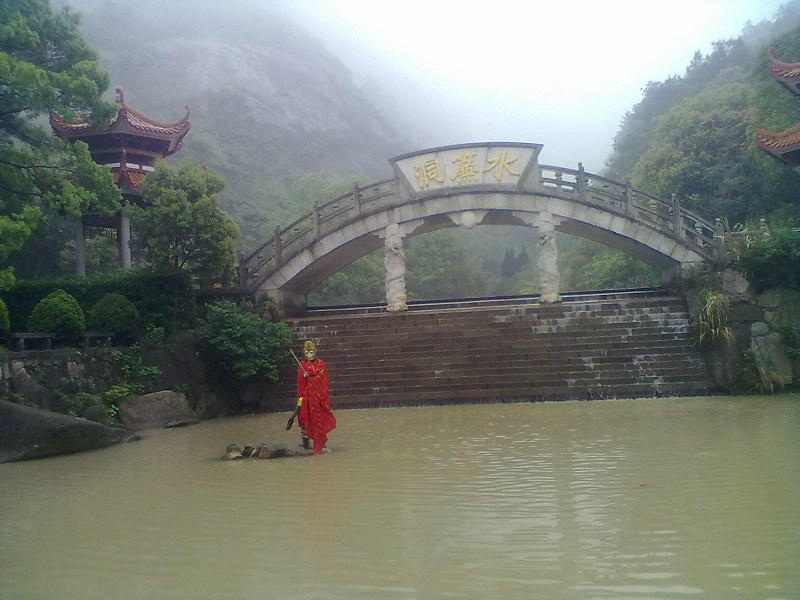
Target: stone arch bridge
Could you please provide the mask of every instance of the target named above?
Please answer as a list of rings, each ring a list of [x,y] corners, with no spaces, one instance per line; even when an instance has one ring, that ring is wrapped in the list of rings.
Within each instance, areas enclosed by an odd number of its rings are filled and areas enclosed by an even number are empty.
[[[538,268],[541,275],[542,303],[560,300],[554,230],[594,240],[624,252],[660,269],[665,279],[682,268],[707,261],[720,253],[721,223],[712,224],[680,204],[679,200],[661,198],[623,183],[586,172],[580,163],[576,169],[539,164],[540,144],[493,142],[432,148],[389,159],[395,177],[360,188],[321,204],[315,204],[312,211],[284,228],[277,228],[273,237],[240,261],[239,284],[257,295],[268,294],[291,313],[303,311],[307,293],[338,270],[383,246],[386,250],[387,309],[402,311],[405,307],[403,239],[447,227],[510,224],[537,228],[540,246]]]

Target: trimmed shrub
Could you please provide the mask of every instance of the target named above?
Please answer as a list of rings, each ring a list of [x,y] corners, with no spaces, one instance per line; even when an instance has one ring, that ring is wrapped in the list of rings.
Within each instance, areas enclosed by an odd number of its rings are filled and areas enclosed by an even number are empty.
[[[85,330],[85,317],[83,311],[75,298],[62,289],[58,289],[44,298],[35,306],[28,323],[28,330],[32,332],[54,332],[59,339],[74,341],[81,337]]]
[[[202,355],[214,365],[225,381],[235,386],[241,386],[253,377],[262,376],[276,382],[278,375],[278,364],[286,358],[291,340],[290,330],[285,323],[273,323],[252,312],[246,307],[240,307],[228,300],[209,305],[206,320],[195,332]]]
[[[10,331],[10,324],[8,308],[1,298],[0,301],[0,337],[6,334]]]
[[[141,268],[126,272],[121,271],[89,277],[72,277],[57,279],[42,279],[22,281],[2,294],[9,308],[12,331],[23,331],[35,305],[41,298],[55,289],[62,289],[76,298],[82,306],[91,307],[108,293],[118,293],[130,300],[138,310],[143,325],[151,324],[160,327],[169,332],[185,329],[193,325],[195,304],[193,283],[189,275],[181,272]]]
[[[116,293],[109,293],[102,297],[87,313],[87,326],[90,331],[103,332],[109,332],[119,339],[129,341],[135,338],[139,323],[139,313],[135,306],[123,295]]]

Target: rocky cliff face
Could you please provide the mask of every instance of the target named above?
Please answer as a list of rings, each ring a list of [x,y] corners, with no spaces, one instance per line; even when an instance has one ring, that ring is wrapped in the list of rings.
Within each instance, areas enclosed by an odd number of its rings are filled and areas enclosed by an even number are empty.
[[[283,169],[294,168],[301,172],[324,171],[337,175],[374,175],[388,173],[386,158],[402,149],[395,131],[352,82],[349,73],[335,61],[312,54],[300,57],[289,49],[269,45],[207,38],[179,38],[154,41],[139,49],[138,54],[110,52],[103,54],[115,84],[125,87],[128,101],[159,118],[170,120],[181,116],[183,103],[190,106],[193,127],[182,154],[199,154],[210,163],[214,162],[216,149],[232,162],[256,160],[264,171],[276,173]]]
[[[87,40],[100,54],[102,66],[111,74],[112,87],[123,87],[126,103],[166,123],[182,118],[185,106],[190,107],[192,128],[175,160],[194,157],[229,180],[221,203],[241,224],[246,247],[270,235],[274,226],[299,216],[307,207],[292,206],[291,184],[306,173],[323,172],[336,176],[360,176],[371,180],[391,174],[386,158],[410,149],[388,118],[381,114],[352,80],[350,72],[324,48],[324,41],[313,38],[288,16],[268,6],[238,4],[223,6],[199,0],[186,7],[177,2],[161,5],[153,0],[142,0],[134,6],[117,0],[78,0],[73,3],[82,14],[82,29]]]

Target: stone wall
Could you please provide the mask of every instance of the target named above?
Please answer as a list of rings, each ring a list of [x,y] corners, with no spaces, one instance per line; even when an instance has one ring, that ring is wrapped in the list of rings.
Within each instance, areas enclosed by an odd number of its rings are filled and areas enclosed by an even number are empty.
[[[28,403],[46,410],[60,411],[58,400],[54,391],[65,379],[92,378],[98,391],[106,390],[117,381],[117,376],[109,361],[108,348],[66,349],[0,353],[0,393],[22,395]],[[183,334],[176,337],[169,349],[148,350],[143,353],[142,360],[143,365],[159,367],[161,374],[150,391],[179,389],[185,393],[191,407],[200,418],[211,418],[230,414],[237,400],[217,382],[213,372],[209,370],[200,358],[191,335]],[[125,347],[116,350],[126,351]]]
[[[790,356],[786,329],[800,327],[800,291],[780,288],[773,288],[760,293],[755,293],[741,274],[731,270],[726,270],[712,278],[711,285],[720,289],[732,297],[728,321],[733,333],[733,340],[719,339],[704,348],[704,356],[714,382],[722,388],[729,391],[735,389],[740,382],[745,368],[745,351],[751,351],[756,367],[771,375],[780,385],[791,387],[800,385],[800,358]],[[685,292],[691,309],[696,304],[700,287]]]

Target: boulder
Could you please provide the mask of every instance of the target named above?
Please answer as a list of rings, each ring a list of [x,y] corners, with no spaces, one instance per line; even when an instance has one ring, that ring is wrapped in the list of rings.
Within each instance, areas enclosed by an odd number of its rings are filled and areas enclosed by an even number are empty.
[[[11,391],[19,394],[40,408],[46,410],[53,409],[55,404],[54,393],[49,389],[31,377],[22,362],[13,362],[11,365],[11,377],[9,382]]]
[[[196,414],[190,407],[184,394],[168,390],[162,390],[127,400],[121,404],[119,408],[118,417],[126,428],[136,431],[147,429],[177,427],[196,423],[200,420]]]
[[[748,297],[750,294],[750,286],[743,274],[732,269],[726,269],[721,274],[721,286],[723,291],[733,298],[744,297]]]
[[[300,446],[294,447],[268,443],[262,443],[255,446],[240,444],[230,444],[227,448],[222,458],[225,460],[234,460],[242,458],[255,458],[268,459],[298,456],[307,456],[312,455],[312,449],[305,449]],[[331,452],[327,446],[323,451],[323,453]]]
[[[16,404],[0,400],[0,463],[25,460],[54,455],[66,454],[96,449],[139,439],[139,435],[123,429],[110,427],[83,419]]]
[[[90,405],[82,410],[79,415],[82,418],[91,421],[107,425],[113,425],[112,420],[109,416],[106,408],[101,405]]]
[[[770,332],[765,323],[757,322],[751,326],[751,348],[756,365],[762,370],[772,376],[783,385],[791,384],[793,375],[791,359],[786,351],[785,343],[782,334],[775,332]]]

